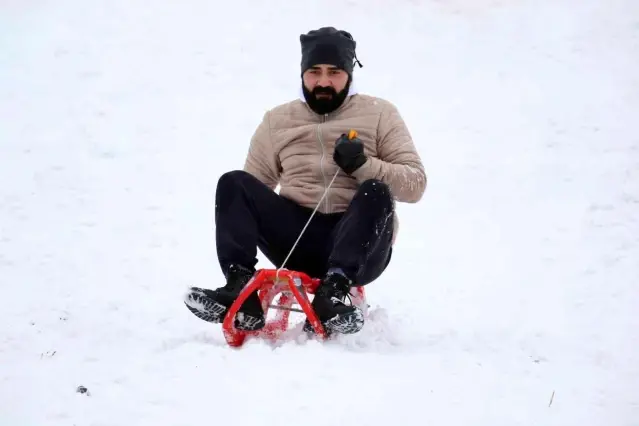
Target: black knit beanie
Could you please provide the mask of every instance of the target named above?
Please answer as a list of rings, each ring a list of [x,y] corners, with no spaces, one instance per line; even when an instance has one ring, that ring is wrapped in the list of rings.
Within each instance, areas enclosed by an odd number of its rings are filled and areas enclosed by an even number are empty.
[[[330,64],[342,69],[352,76],[355,59],[361,68],[362,66],[357,59],[355,52],[356,43],[350,33],[342,30],[338,30],[333,27],[323,27],[319,29],[310,31],[306,34],[300,35],[302,57],[301,62],[301,74],[311,67],[318,64]]]

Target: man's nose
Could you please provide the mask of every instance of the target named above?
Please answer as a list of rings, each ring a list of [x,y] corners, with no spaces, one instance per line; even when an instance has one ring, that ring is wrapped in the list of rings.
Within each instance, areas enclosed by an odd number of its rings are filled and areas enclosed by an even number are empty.
[[[317,82],[318,85],[323,87],[330,86],[333,84],[328,76],[323,74],[323,75],[320,76]]]

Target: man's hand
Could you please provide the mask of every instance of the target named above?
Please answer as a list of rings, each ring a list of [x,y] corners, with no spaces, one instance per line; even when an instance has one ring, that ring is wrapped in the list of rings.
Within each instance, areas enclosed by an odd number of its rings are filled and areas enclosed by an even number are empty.
[[[343,134],[337,139],[333,156],[333,160],[343,171],[349,175],[362,166],[367,160],[367,158],[364,153],[362,141],[357,136],[357,132],[350,130],[349,135]]]

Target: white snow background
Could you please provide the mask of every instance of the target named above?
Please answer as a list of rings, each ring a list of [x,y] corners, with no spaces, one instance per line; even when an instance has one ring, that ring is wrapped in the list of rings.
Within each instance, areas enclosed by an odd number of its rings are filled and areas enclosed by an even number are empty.
[[[4,0],[0,5],[0,426],[221,425],[488,425],[639,426],[639,10],[637,0],[259,1],[209,2],[202,0],[148,2],[137,0]],[[242,166],[250,137],[266,109],[299,96],[299,34],[328,24],[349,30],[355,36],[363,68],[354,70],[359,91],[388,99],[398,106],[412,132],[430,180],[421,203],[399,205],[400,229],[393,260],[385,275],[367,288],[372,317],[361,333],[325,343],[300,338],[273,345],[254,339],[238,350],[227,347],[220,329],[189,314],[181,299],[188,285],[216,288],[223,283],[216,257],[213,218],[215,184],[222,173]],[[272,267],[261,257],[259,267]],[[81,384],[90,392],[75,392]]]

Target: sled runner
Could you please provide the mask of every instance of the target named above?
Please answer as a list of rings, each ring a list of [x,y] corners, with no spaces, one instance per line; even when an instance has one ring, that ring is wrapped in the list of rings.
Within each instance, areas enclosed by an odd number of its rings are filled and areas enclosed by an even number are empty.
[[[235,347],[242,346],[247,336],[254,336],[271,340],[276,340],[289,329],[289,320],[290,312],[304,313],[316,334],[320,339],[325,340],[328,336],[312,307],[308,295],[314,293],[320,283],[320,279],[311,277],[305,273],[283,269],[259,269],[230,307],[224,319],[222,327],[225,339],[230,346]],[[239,330],[234,327],[234,319],[240,307],[253,291],[257,291],[265,316],[268,316],[269,308],[278,310],[274,318],[267,320],[265,326],[257,331],[247,331]],[[367,309],[364,287],[352,287],[351,292],[352,303],[360,307],[364,313]],[[302,309],[292,307],[296,302]],[[274,304],[273,300],[279,295],[277,300]]]

